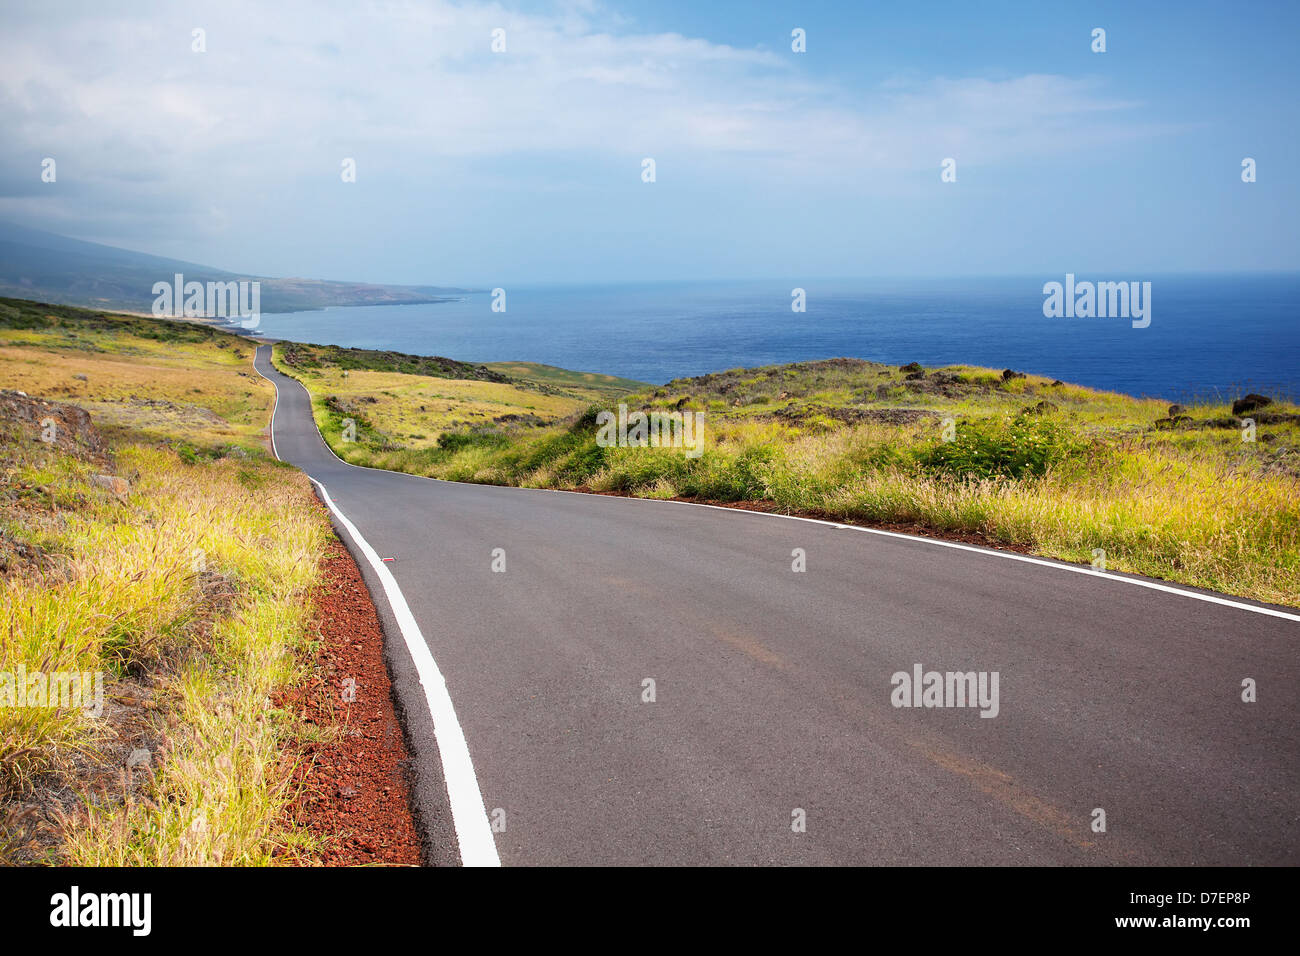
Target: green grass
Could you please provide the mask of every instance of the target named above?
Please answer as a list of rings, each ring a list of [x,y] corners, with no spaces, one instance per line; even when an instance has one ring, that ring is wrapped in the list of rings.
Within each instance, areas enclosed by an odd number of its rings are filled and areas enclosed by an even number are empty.
[[[536,387],[555,389],[582,397],[593,395],[606,399],[615,398],[647,387],[647,383],[598,373],[579,372],[531,362],[487,362],[487,368],[507,376],[513,381]]]
[[[423,371],[412,371],[416,366],[403,355],[392,370],[383,368],[383,354],[326,347],[278,343],[273,354],[278,367],[302,381],[312,396],[316,419],[332,448],[348,462],[375,467],[403,466],[411,455],[436,457],[446,449],[446,435],[495,435],[506,426],[521,431],[540,429],[574,416],[594,402],[617,399],[633,386],[644,387],[644,383],[523,363],[501,363],[491,366],[471,366],[440,359]],[[351,442],[344,439],[345,423],[351,421]],[[473,439],[459,438],[462,448]]]
[[[12,561],[0,579],[0,672],[101,671],[109,704],[103,717],[60,706],[0,707],[0,861],[111,865],[261,865],[287,858],[312,858],[312,839],[285,823],[291,768],[285,754],[305,732],[293,716],[267,706],[274,691],[309,679],[310,619],[319,564],[331,531],[302,474],[271,459],[261,444],[274,390],[252,371],[249,342],[203,326],[97,314],[87,310],[0,300],[0,386],[88,407],[96,424],[106,421],[112,464],[79,448],[36,442],[32,423],[0,421],[0,557]],[[76,791],[80,802],[55,814],[56,840],[36,850],[4,825],[10,811],[48,791]],[[127,786],[119,736],[150,741],[151,760]],[[131,482],[122,500],[91,480],[107,470]],[[148,698],[123,716],[113,710],[125,694]],[[10,559],[19,552],[41,556],[27,565]]]
[[[69,829],[59,856],[67,863],[127,865],[267,862],[277,845],[276,818],[283,801],[282,744],[292,729],[264,707],[271,690],[301,678],[300,656],[319,555],[329,531],[310,501],[302,476],[268,461],[206,461],[188,465],[172,452],[141,445],[118,448],[119,465],[137,477],[125,504],[88,482],[93,468],[28,441],[18,449],[36,457],[20,462],[9,453],[8,478],[18,484],[41,481],[78,506],[59,512],[59,521],[42,521],[23,508],[7,508],[2,529],[61,558],[61,576],[7,576],[0,591],[0,608],[9,629],[0,639],[0,669],[107,671],[109,678],[149,676],[164,721],[157,728],[168,754],[142,796],[126,806],[88,804],[80,825]],[[104,726],[81,711],[31,707],[0,710],[0,793],[22,794],[40,774],[71,771],[73,762],[100,744]],[[215,582],[230,590],[230,605],[214,610],[210,593]]]
[[[451,378],[497,382],[509,381],[506,376],[487,367],[440,357],[420,356],[390,351],[376,351],[335,346],[282,342],[277,345],[278,362],[286,369],[299,371],[329,369],[352,371],[379,371],[439,378]]]
[[[453,480],[729,502],[761,502],[784,511],[866,523],[914,525],[941,533],[975,533],[1048,556],[1090,563],[1097,548],[1105,551],[1107,567],[1291,606],[1300,605],[1300,408],[1282,400],[1255,414],[1255,440],[1247,442],[1226,404],[1192,404],[1171,421],[1168,403],[1087,389],[1035,375],[1005,376],[1003,371],[964,366],[920,370],[838,359],[723,372],[599,398],[564,421],[532,427],[483,422],[418,445],[386,435],[383,444],[339,444],[336,423],[318,401],[318,422],[333,447],[351,461]],[[596,443],[596,408],[610,408],[619,400],[641,410],[693,410],[705,413],[707,441],[698,459],[669,448],[601,448]]]

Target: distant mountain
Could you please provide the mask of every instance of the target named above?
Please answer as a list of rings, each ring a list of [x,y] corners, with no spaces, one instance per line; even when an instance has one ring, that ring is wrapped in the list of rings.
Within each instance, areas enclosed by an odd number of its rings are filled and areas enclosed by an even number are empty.
[[[95,308],[149,313],[155,297],[151,289],[156,281],[172,281],[175,274],[182,273],[186,282],[229,282],[243,279],[260,281],[262,312],[291,312],[339,306],[430,303],[478,290],[431,286],[405,286],[296,278],[276,278],[237,274],[207,266],[127,250],[0,222],[0,295]]]

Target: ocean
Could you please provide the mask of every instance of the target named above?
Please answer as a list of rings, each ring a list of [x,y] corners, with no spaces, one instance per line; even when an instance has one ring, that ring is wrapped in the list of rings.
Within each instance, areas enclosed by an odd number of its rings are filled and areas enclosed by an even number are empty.
[[[1174,400],[1228,398],[1247,391],[1300,398],[1300,273],[1259,275],[1078,275],[1078,281],[1151,281],[1150,325],[1135,329],[1127,318],[1045,318],[1043,283],[1064,280],[1064,275],[997,279],[671,282],[505,288],[505,312],[493,312],[491,293],[466,294],[453,301],[427,305],[354,307],[288,314],[263,314],[259,330],[266,337],[440,356],[475,362],[522,360],[655,382],[732,368],[845,356],[899,365],[914,361],[930,366],[960,363],[1031,372],[1101,389]],[[806,312],[792,312],[792,289],[806,291]]]

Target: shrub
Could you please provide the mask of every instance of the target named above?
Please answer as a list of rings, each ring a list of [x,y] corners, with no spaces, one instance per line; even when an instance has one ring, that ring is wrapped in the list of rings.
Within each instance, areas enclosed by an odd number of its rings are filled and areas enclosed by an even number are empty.
[[[509,443],[508,438],[498,432],[475,431],[468,432],[446,432],[440,435],[437,443],[439,448],[453,453],[472,448],[484,448],[488,449],[503,447]]]
[[[939,443],[918,451],[917,462],[932,473],[984,479],[1002,477],[1017,479],[1045,474],[1049,468],[1068,459],[1080,456],[1086,451],[1086,444],[1060,425],[1046,420],[1018,417],[1011,419],[989,419],[959,423],[953,441]]]

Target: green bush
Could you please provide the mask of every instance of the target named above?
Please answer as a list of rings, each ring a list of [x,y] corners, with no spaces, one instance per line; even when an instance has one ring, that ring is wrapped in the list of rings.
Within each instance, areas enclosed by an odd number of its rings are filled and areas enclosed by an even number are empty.
[[[177,442],[173,447],[177,455],[184,463],[192,465],[198,463],[201,452],[193,446],[184,442]]]
[[[471,431],[467,432],[445,432],[440,435],[437,442],[439,448],[452,453],[471,448],[501,448],[509,443],[508,438],[500,433],[483,431]]]
[[[1050,421],[1036,418],[1017,417],[1010,419],[988,419],[959,423],[953,441],[938,443],[917,453],[917,461],[924,469],[937,474],[948,474],[958,477],[992,478],[1003,477],[1015,479],[1043,475],[1052,466],[1085,453],[1087,445],[1062,426]]]
[[[607,460],[606,448],[596,445],[593,440],[590,445],[580,445],[570,453],[557,470],[557,477],[578,484],[584,483],[603,468]]]

